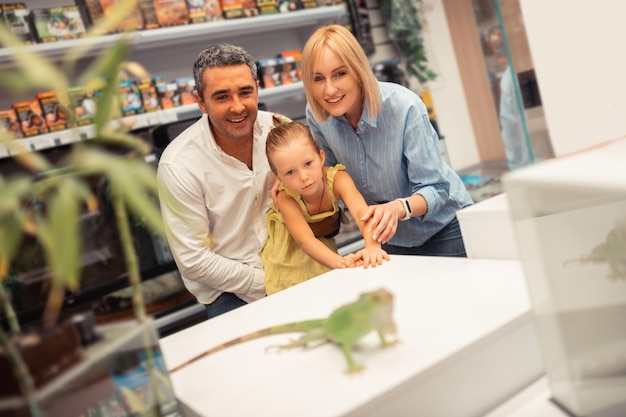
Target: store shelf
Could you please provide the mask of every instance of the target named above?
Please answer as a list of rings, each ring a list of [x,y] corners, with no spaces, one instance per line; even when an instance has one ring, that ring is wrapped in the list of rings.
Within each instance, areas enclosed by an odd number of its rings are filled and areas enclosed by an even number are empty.
[[[95,133],[93,125],[86,126],[19,139],[14,142],[15,148],[10,150],[7,146],[0,144],[0,159],[5,158],[17,153],[39,151],[76,142],[92,139]],[[170,109],[162,110],[126,117],[120,122],[134,130],[191,119],[202,116],[197,104],[191,104]],[[275,100],[292,96],[299,93],[305,94],[302,82],[297,82],[292,84],[259,90],[259,101]]]
[[[70,48],[81,45],[85,47],[85,55],[90,56],[96,55],[117,41],[124,36],[129,36],[134,49],[160,48],[164,46],[201,39],[205,42],[210,42],[215,40],[226,39],[230,36],[239,36],[270,31],[279,31],[283,29],[314,25],[319,22],[343,15],[345,11],[343,4],[334,6],[326,6],[298,11],[268,15],[185,25],[141,31],[125,34],[118,34],[31,45],[22,47],[52,59],[60,59]],[[2,48],[0,52],[0,65],[12,64],[15,48]]]

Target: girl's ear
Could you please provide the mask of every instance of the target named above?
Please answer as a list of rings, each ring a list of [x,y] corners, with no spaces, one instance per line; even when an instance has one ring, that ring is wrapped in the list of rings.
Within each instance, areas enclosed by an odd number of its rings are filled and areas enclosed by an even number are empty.
[[[324,166],[325,163],[325,154],[324,150],[321,150],[320,148],[320,153],[319,153],[321,161]]]

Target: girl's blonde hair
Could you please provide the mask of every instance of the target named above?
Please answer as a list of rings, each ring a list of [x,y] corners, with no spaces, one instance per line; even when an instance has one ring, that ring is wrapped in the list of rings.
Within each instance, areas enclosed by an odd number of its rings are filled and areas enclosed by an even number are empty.
[[[309,128],[303,124],[298,122],[294,122],[275,114],[273,118],[274,127],[268,132],[266,143],[266,156],[273,173],[278,174],[271,157],[276,150],[289,144],[295,141],[301,141],[305,142],[314,148],[317,153],[321,152],[319,146],[313,137]]]
[[[312,92],[315,74],[314,67],[318,61],[322,50],[324,46],[328,47],[344,64],[356,79],[363,97],[364,105],[367,109],[370,117],[375,117],[381,111],[382,105],[379,85],[367,57],[359,43],[350,31],[341,25],[334,24],[319,28],[311,36],[303,49],[301,65],[301,69],[304,87],[308,103],[316,120],[320,122],[326,121],[329,115],[315,99]]]

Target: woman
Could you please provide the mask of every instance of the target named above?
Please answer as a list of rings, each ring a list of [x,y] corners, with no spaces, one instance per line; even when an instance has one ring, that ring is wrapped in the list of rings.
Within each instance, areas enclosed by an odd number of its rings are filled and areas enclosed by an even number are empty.
[[[399,254],[466,257],[460,229],[456,216],[456,211],[473,203],[459,176],[442,160],[439,145],[439,139],[428,118],[427,111],[419,96],[403,86],[377,80],[361,47],[350,31],[339,25],[330,25],[318,29],[306,43],[302,57],[302,73],[307,102],[307,122],[320,146],[325,152],[327,165],[343,164],[366,201],[370,206],[361,219],[364,223],[372,219],[372,237],[390,254]]]

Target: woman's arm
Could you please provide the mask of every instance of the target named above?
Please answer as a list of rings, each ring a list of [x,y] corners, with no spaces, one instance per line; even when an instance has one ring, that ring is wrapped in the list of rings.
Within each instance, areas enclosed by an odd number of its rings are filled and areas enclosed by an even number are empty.
[[[343,257],[329,248],[316,237],[304,217],[300,207],[296,201],[285,192],[280,192],[277,197],[285,224],[290,234],[306,254],[321,264],[332,269],[350,267],[356,266],[351,257]]]

